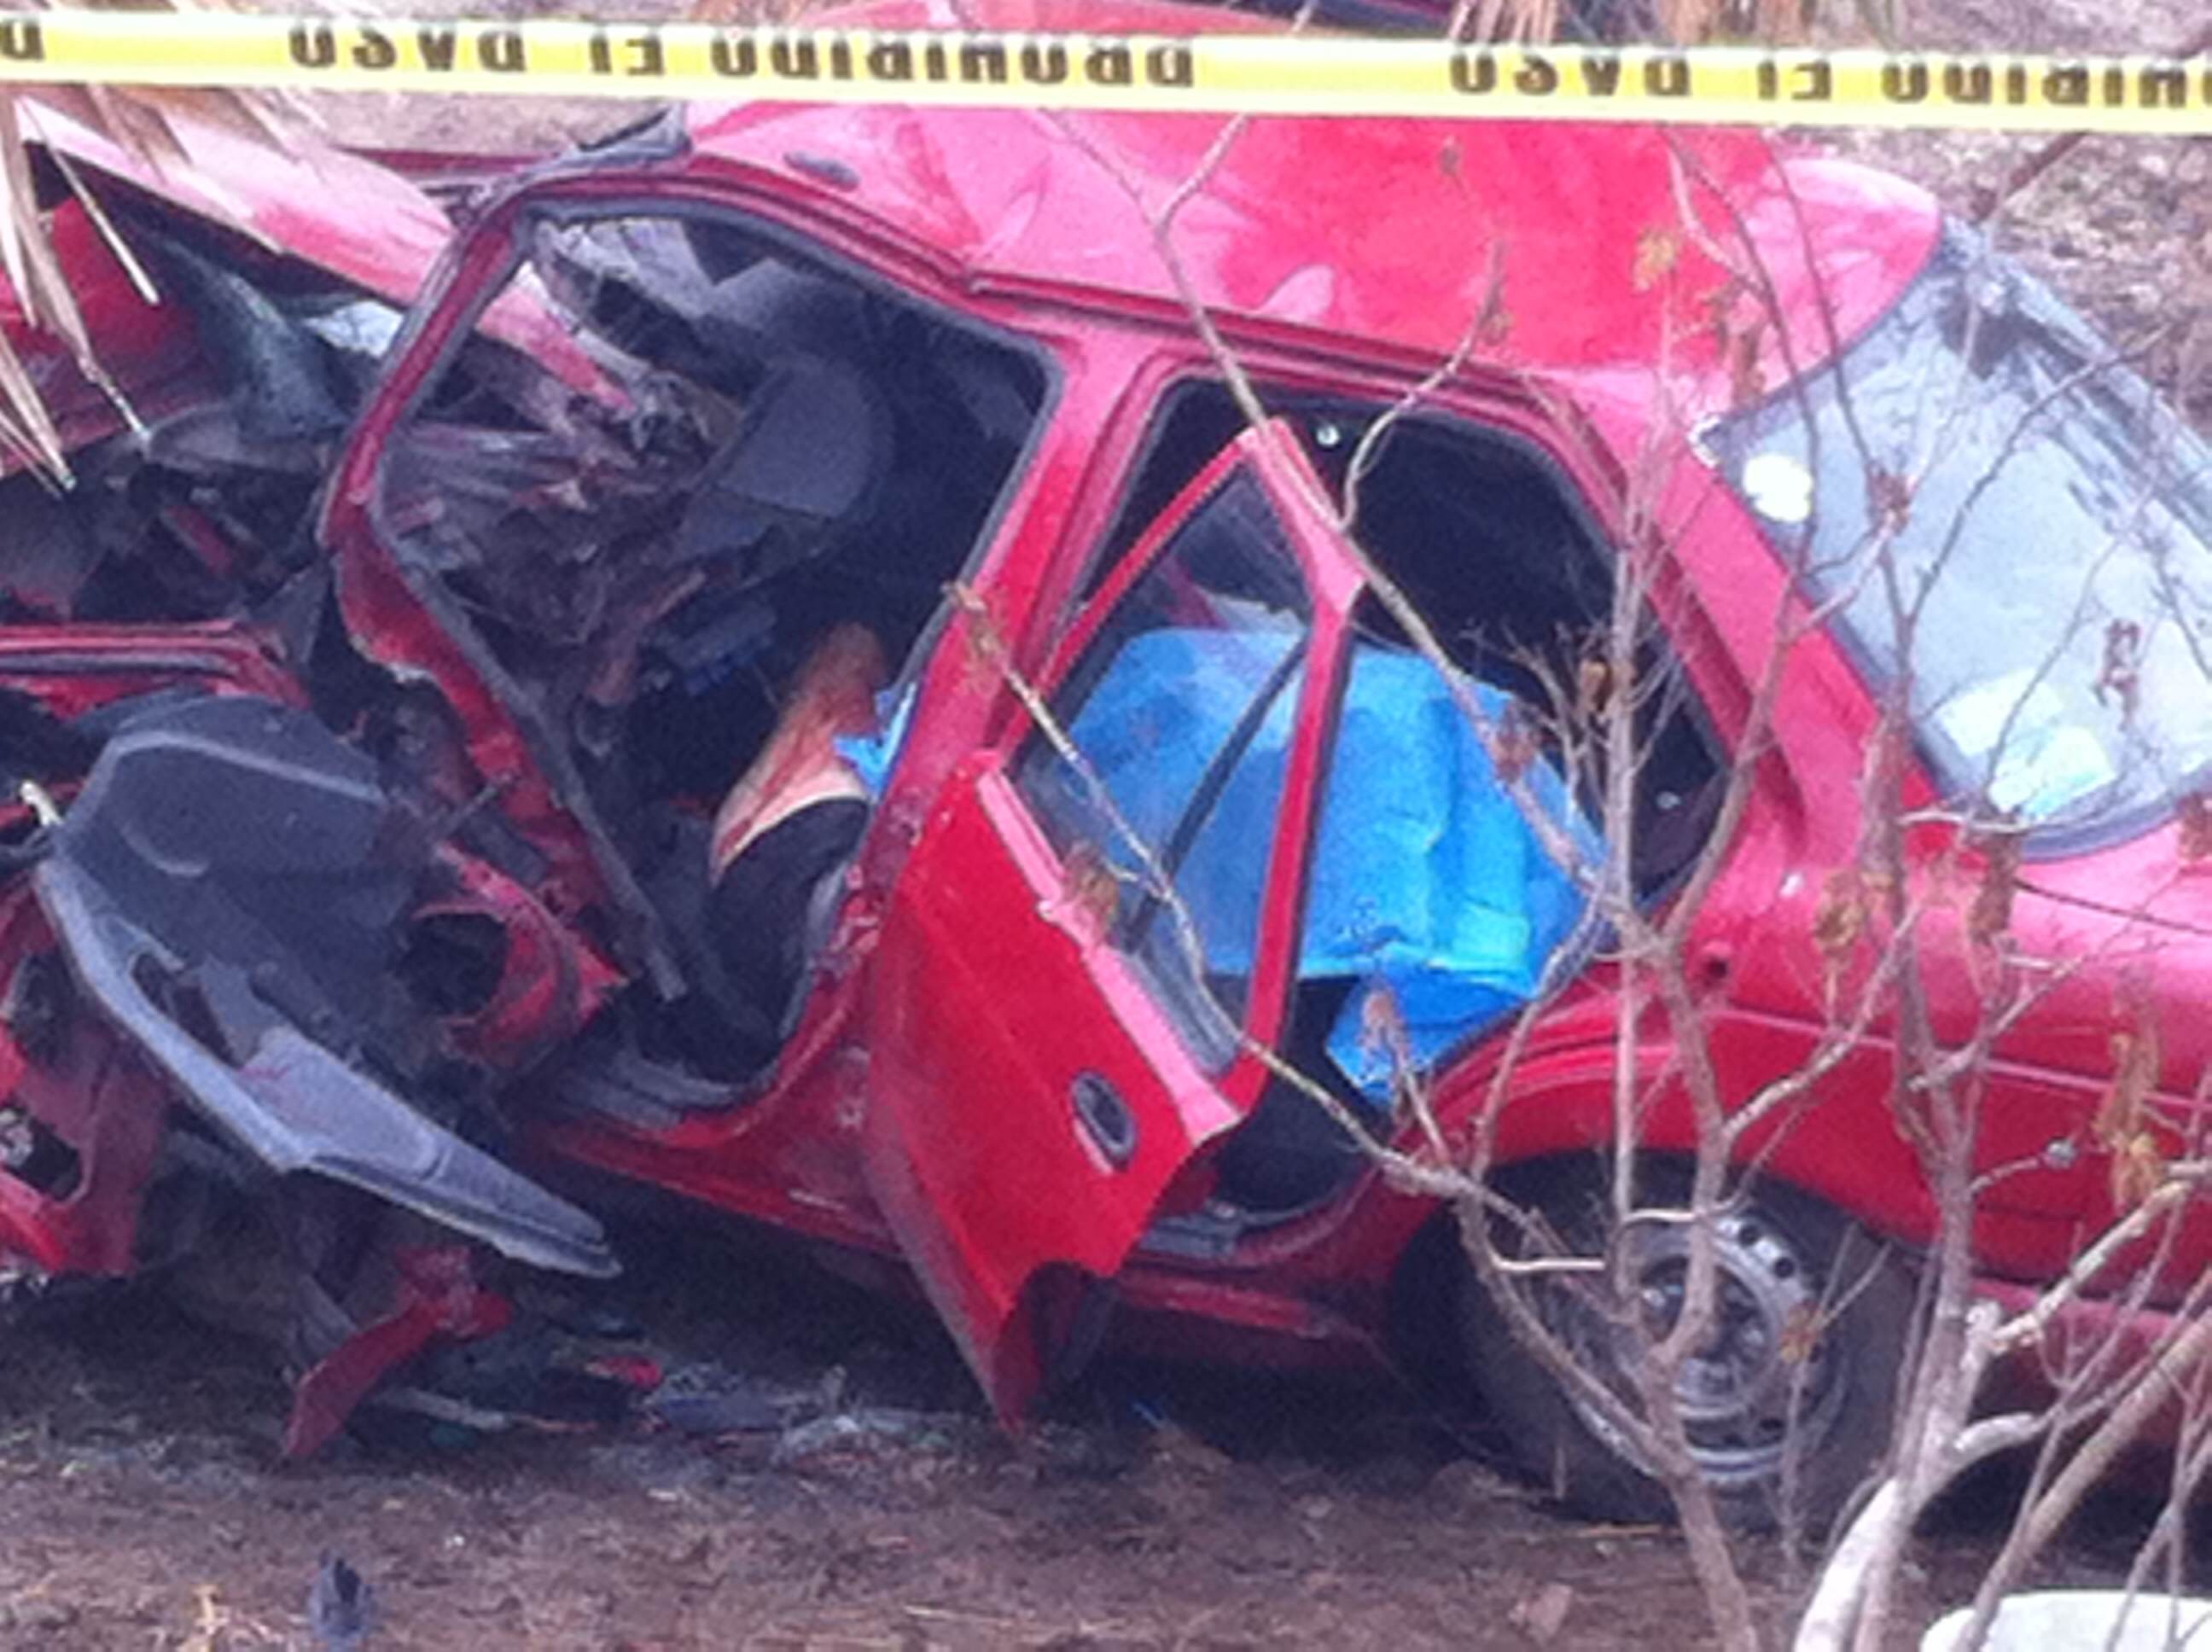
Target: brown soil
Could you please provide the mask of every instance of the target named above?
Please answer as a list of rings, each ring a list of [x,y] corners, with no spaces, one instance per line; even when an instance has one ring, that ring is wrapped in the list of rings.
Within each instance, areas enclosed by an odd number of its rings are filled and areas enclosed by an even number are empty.
[[[119,1298],[9,1333],[0,1350],[0,1651],[152,1647],[198,1652],[311,1646],[306,1599],[321,1556],[341,1554],[370,1582],[377,1607],[368,1648],[489,1652],[495,1649],[982,1648],[1079,1649],[1696,1647],[1710,1637],[1677,1540],[1665,1530],[1596,1527],[1559,1516],[1410,1398],[1387,1387],[1109,1365],[1024,1440],[1011,1439],[981,1415],[950,1349],[923,1315],[853,1292],[792,1255],[687,1238],[688,1273],[665,1259],[641,1312],[684,1382],[743,1386],[788,1420],[750,1432],[688,1436],[640,1419],[599,1435],[368,1449],[349,1440],[308,1464],[283,1464],[274,1448],[284,1395],[258,1350],[210,1334],[149,1299]],[[1978,1533],[1970,1509],[1952,1516],[1907,1604],[1912,1629],[1965,1594]],[[1765,1609],[1778,1624],[1798,1598],[1783,1555],[1763,1545],[1745,1553]],[[2051,1575],[2108,1577],[2110,1560],[2084,1549]]]

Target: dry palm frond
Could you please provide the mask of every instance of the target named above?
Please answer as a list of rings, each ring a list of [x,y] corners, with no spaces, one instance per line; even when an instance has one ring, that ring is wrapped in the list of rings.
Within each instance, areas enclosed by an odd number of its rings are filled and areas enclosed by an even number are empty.
[[[15,105],[7,94],[0,94],[0,264],[27,319],[73,341],[84,336],[82,319],[64,284],[53,283],[60,296],[58,310],[30,272],[55,262],[31,191],[28,158],[22,143]],[[40,394],[5,333],[0,331],[0,453],[13,451],[56,478],[67,480],[68,471],[58,433]]]
[[[158,178],[191,171],[190,161],[171,123],[179,114],[225,127],[250,141],[283,149],[308,128],[302,106],[280,94],[222,90],[40,86],[0,94],[0,269],[28,322],[62,341],[83,377],[109,397],[128,423],[137,424],[127,402],[102,369],[75,295],[70,290],[36,198],[29,149],[42,109],[67,117],[139,161]],[[4,335],[0,335],[0,461],[24,461],[63,486],[71,479],[63,440],[40,392]],[[56,150],[58,169],[134,282],[150,301],[157,295],[147,274],[75,168]],[[211,180],[195,175],[196,195],[206,198]]]

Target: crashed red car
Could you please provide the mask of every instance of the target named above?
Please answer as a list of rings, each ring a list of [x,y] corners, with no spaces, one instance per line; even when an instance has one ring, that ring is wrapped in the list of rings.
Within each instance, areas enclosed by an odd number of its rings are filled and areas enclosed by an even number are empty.
[[[1518,1009],[1545,998],[1498,1127],[1499,1163],[1540,1200],[1611,1137],[1617,996],[1602,948],[1577,938],[1582,899],[1426,665],[1377,605],[1331,508],[1364,436],[1484,321],[1486,342],[1363,458],[1358,532],[1502,712],[1602,619],[1642,508],[1663,526],[1650,649],[1683,685],[1648,728],[1632,877],[1658,904],[1705,846],[1786,583],[1782,546],[1802,530],[1848,550],[1871,507],[1836,385],[1849,380],[1864,440],[1908,446],[1929,398],[1972,380],[1975,407],[1922,486],[1931,524],[1989,471],[1958,536],[1904,535],[1903,557],[1947,560],[1917,688],[1916,799],[1982,799],[2027,825],[2014,929],[2043,955],[2088,956],[2148,902],[2161,1006],[2201,1002],[2212,980],[2212,888],[2176,817],[2212,757],[2196,665],[2212,581],[2212,460],[2063,309],[1902,181],[1748,135],[1411,122],[1256,121],[1179,210],[1171,270],[1147,223],[1216,142],[1215,120],[894,108],[704,108],[532,173],[479,200],[404,325],[393,304],[414,277],[346,251],[388,240],[373,203],[305,208],[256,246],[210,227],[114,156],[78,154],[183,301],[148,310],[60,209],[147,436],[83,396],[74,495],[9,477],[0,585],[0,752],[14,805],[0,841],[0,1275],[16,1295],[195,1265],[227,1245],[283,1258],[301,1447],[425,1347],[503,1323],[502,1266],[601,1277],[618,1265],[590,1204],[610,1181],[641,1185],[911,1269],[999,1412],[1016,1418],[1114,1327],[1241,1358],[1391,1362],[1404,1332],[1444,1333],[1537,1465],[1594,1505],[1633,1501],[1595,1426],[1552,1398],[1486,1311],[1434,1202],[1387,1185],[1340,1127],[1252,1053],[1279,1047],[1381,1138],[1401,1132],[1367,1017],[1385,995],[1448,1133],[1466,1129]],[[1691,1371],[1693,1436],[1717,1481],[1755,1494],[1778,1473],[1790,1357],[1845,1234],[1899,1241],[1826,1327],[1803,1406],[1815,1479],[1839,1496],[1880,1441],[1931,1197],[1889,1111],[1889,1049],[1877,1030],[1778,1132],[1723,1234],[1723,1321]],[[1817,903],[1857,851],[1863,757],[1895,672],[1885,610],[1838,585],[1835,621],[1790,654],[1756,783],[1691,941],[1726,1088],[1743,1096],[1803,1060],[1825,1022]],[[2051,1278],[2112,1196],[2097,1133],[2118,967],[2091,964],[2006,1035],[1982,1113],[1993,1180],[1976,1238],[1990,1290]],[[2142,639],[2128,711],[2099,690],[2104,618],[2053,651],[2077,599],[2124,613],[2154,578],[2187,602]],[[2208,1054],[2204,1017],[2169,1017],[2158,1088],[2182,1117]],[[1644,1051],[1655,1148],[1692,1140],[1662,1036]],[[1274,422],[1254,431],[1187,313],[1205,303]],[[2212,1225],[2192,1215],[2169,1259],[2177,1281],[2212,1262]],[[1551,787],[1553,832],[1606,853],[1570,789]],[[1931,821],[1914,853],[1972,869],[1979,849]],[[1190,15],[1126,4],[1108,24],[1172,32]],[[988,21],[1042,27],[1073,14],[1009,1]]]

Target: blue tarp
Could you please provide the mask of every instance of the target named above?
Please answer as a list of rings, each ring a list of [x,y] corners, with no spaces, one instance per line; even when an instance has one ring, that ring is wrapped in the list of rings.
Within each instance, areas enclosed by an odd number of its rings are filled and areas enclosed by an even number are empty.
[[[871,799],[879,799],[904,742],[915,696],[914,684],[908,683],[880,691],[873,699],[878,732],[869,736],[842,736],[834,738],[834,747],[852,766]]]
[[[1378,987],[1395,1000],[1411,1059],[1420,1067],[1524,1003],[1538,988],[1549,955],[1576,930],[1585,902],[1571,876],[1546,853],[1438,672],[1416,654],[1364,641],[1356,645],[1327,785],[1297,973],[1300,979],[1358,981],[1327,1042],[1330,1057],[1362,1092],[1381,1101],[1390,1094],[1393,1054],[1365,1037],[1365,999]],[[1302,636],[1293,629],[1158,629],[1136,635],[1116,653],[1068,731],[1130,825],[1156,853],[1165,847],[1212,761]],[[1209,976],[1248,978],[1303,665],[1290,670],[1176,872],[1176,886],[1200,938]],[[1603,847],[1553,768],[1538,762],[1528,776],[1538,801],[1578,847],[1586,872],[1600,864]],[[1136,858],[1087,803],[1084,782],[1054,764],[1055,801],[1119,866],[1133,872]],[[878,777],[896,744],[895,736],[871,752],[845,747]],[[1482,684],[1474,689],[1486,715],[1503,717],[1510,696]]]
[[[1438,673],[1417,654],[1364,642],[1356,645],[1326,790],[1297,973],[1301,980],[1352,977],[1359,981],[1328,1038],[1329,1055],[1364,1094],[1389,1094],[1392,1054],[1364,1039],[1364,999],[1378,986],[1395,999],[1413,1060],[1425,1068],[1452,1045],[1512,1011],[1536,992],[1550,953],[1576,929],[1585,902],[1571,876],[1549,857],[1496,775],[1486,750]],[[1212,759],[1296,640],[1291,633],[1164,629],[1139,635],[1117,654],[1070,729],[1124,816],[1152,847],[1163,846]],[[1249,975],[1260,896],[1290,741],[1297,672],[1267,714],[1175,876],[1214,976]],[[1577,846],[1586,870],[1599,865],[1602,847],[1554,771],[1540,762],[1528,774],[1535,798]],[[1510,696],[1482,684],[1474,689],[1486,716],[1503,717]]]

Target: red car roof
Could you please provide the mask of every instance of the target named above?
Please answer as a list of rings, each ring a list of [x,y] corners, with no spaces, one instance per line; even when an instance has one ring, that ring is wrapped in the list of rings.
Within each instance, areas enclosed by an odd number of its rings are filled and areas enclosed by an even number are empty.
[[[1791,357],[1801,369],[1871,322],[1928,258],[1938,212],[1925,191],[1877,171],[1775,144],[1760,132],[1555,124],[1269,118],[1251,122],[1176,220],[1174,242],[1190,282],[1209,307],[1323,330],[1430,357],[1451,349],[1484,298],[1493,257],[1499,260],[1508,330],[1493,355],[1539,371],[1650,365],[1660,360],[1711,380],[1722,363],[1715,309],[1741,331],[1758,317],[1745,286],[1769,281],[1792,328]],[[1191,174],[1223,127],[1224,117],[839,106],[751,106],[695,108],[691,134],[700,155],[792,174],[793,155],[849,168],[858,181],[838,197],[981,276],[1173,303],[1176,289],[1131,191],[1156,211]],[[1134,0],[891,0],[834,16],[855,26],[1170,33],[1281,27],[1240,14]],[[1695,201],[1700,231],[1682,232],[1680,200]],[[1764,351],[1771,383],[1783,358],[1768,340]],[[1825,273],[1826,306],[1808,272]]]

